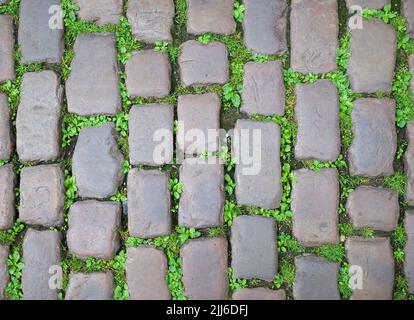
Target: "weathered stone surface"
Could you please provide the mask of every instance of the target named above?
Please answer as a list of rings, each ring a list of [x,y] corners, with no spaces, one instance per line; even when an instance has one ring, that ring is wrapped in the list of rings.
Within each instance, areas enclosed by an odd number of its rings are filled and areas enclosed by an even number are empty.
[[[16,176],[13,170],[13,166],[10,164],[8,165],[0,166],[0,230],[4,230],[9,229],[13,226],[15,217],[15,194],[16,180]]]
[[[338,288],[338,276],[340,264],[336,262],[331,262],[321,257],[305,254],[307,255],[295,256],[296,279],[293,291],[294,299],[297,300],[340,300],[340,296]]]
[[[392,296],[394,280],[394,261],[389,238],[374,238],[370,239],[355,237],[347,239],[346,246],[346,254],[350,267],[355,266],[361,267],[363,271],[363,284],[362,288],[353,290],[352,299],[355,300],[391,300]]]
[[[346,205],[347,211],[351,218],[353,224],[357,229],[370,228],[374,230],[385,231],[393,231],[397,226],[399,214],[398,192],[388,189],[378,188],[367,186],[361,186],[349,194]]]
[[[277,271],[277,250],[276,245],[277,237],[275,220],[272,218],[267,218],[259,216],[239,216],[234,219],[231,231],[232,263],[233,276],[237,278],[250,279],[256,278],[268,281],[273,281]]]
[[[320,80],[312,84],[300,84],[296,86],[296,99],[295,114],[298,125],[297,141],[295,147],[295,158],[301,160],[335,161],[338,157],[340,152],[340,138],[341,140],[339,125],[339,100],[338,91],[335,85],[329,80]]]
[[[60,63],[61,61],[64,46],[63,39],[63,24],[60,28],[58,18],[51,19],[53,14],[48,13],[52,9],[54,14],[60,11],[60,0],[43,0],[39,1],[27,0],[20,1],[20,8],[18,38],[19,48],[22,54],[21,61],[23,63],[41,62],[52,63]]]
[[[115,137],[115,127],[113,123],[108,123],[98,127],[86,127],[81,130],[77,141],[72,160],[72,171],[75,178],[79,196],[87,198],[99,198],[103,199],[116,194],[118,187],[122,182],[124,177],[122,167],[124,160],[122,153],[119,150]]]
[[[63,91],[58,78],[54,72],[50,71],[43,71],[38,73],[25,73],[22,82],[20,103],[18,108],[16,122],[16,133],[17,137],[16,146],[20,161],[52,161],[57,159],[60,154],[60,142],[61,128],[60,121],[62,97]]]
[[[351,88],[354,92],[363,93],[374,93],[379,91],[390,92],[391,90],[396,60],[396,42],[397,36],[395,28],[377,19],[363,21],[363,29],[352,30],[350,42],[350,54],[348,72]]]
[[[49,282],[51,275],[49,271],[51,267],[56,267],[60,266],[60,259],[61,255],[60,250],[61,236],[59,232],[49,231],[37,231],[33,229],[28,229],[24,237],[23,246],[23,256],[24,266],[22,274],[22,280],[23,300],[57,300],[57,289],[49,288]]]
[[[200,238],[202,239],[191,240],[187,241],[181,249],[180,253],[182,260],[183,280],[185,295],[191,300],[223,300],[227,299],[228,289],[227,262],[228,264],[228,245],[225,238]]]
[[[20,196],[19,217],[22,222],[32,225],[40,225],[45,227],[62,226],[64,219],[63,214],[65,198],[65,192],[64,177],[62,169],[60,165],[44,165],[40,166],[28,167],[22,169],[20,176]]]
[[[149,246],[142,246],[135,248],[127,248],[126,274],[129,292],[131,300],[170,300],[170,295],[166,281],[166,276],[168,268],[167,259],[164,252]]]
[[[9,80],[15,80],[14,62],[13,53],[14,49],[13,26],[13,20],[11,16],[4,15],[0,15],[0,83]]]
[[[286,295],[284,290],[273,290],[266,288],[243,288],[234,292],[232,296],[232,300],[286,300]]]
[[[71,273],[69,276],[69,282],[65,297],[65,300],[112,300],[114,295],[114,288],[113,275],[111,271],[106,272],[80,273]]]
[[[172,40],[171,30],[175,13],[175,9],[173,0],[131,0],[128,4],[127,16],[132,28],[132,31],[135,37],[147,43],[154,43],[161,40],[171,42]]]
[[[243,2],[245,6],[245,16],[243,21],[244,37],[245,46],[257,54],[265,54],[269,55],[276,54],[283,54],[287,49],[286,33],[287,19],[287,4],[286,0],[244,0]]]
[[[168,173],[157,170],[148,170],[148,171],[133,169],[128,173],[128,229],[131,236],[143,238],[153,238],[168,235],[171,231],[171,212],[170,214],[171,198],[170,191],[168,187],[169,177]]]
[[[246,120],[238,120],[234,132],[233,147],[233,155],[238,162],[236,165],[235,174],[236,189],[235,193],[237,201],[240,205],[253,206],[268,209],[279,208],[282,194],[280,152],[280,128],[275,122],[265,122]],[[245,156],[248,150],[249,157]]]
[[[66,91],[68,106],[68,111],[82,116],[105,115],[115,115],[119,110],[121,106],[121,100],[119,90],[119,84],[118,65],[116,57],[115,38],[113,34],[80,34],[75,41],[74,50],[74,58],[72,62],[70,75],[66,83]]]
[[[414,211],[410,210],[411,211],[406,211],[405,221],[404,225],[407,236],[407,241],[405,247],[405,255],[404,270],[408,283],[409,293],[414,295]]]
[[[310,247],[319,246],[325,244],[337,244],[339,241],[338,228],[338,214],[339,190],[338,173],[336,169],[322,169],[318,172],[306,169],[298,169],[294,173],[296,179],[292,189],[293,232],[294,236],[304,245]]]
[[[392,1],[390,0],[346,0],[347,7],[350,8],[353,6],[359,6],[363,8],[376,9],[382,9],[385,5],[390,3]]]
[[[130,163],[133,165],[146,165],[157,166],[171,163],[173,159],[173,135],[174,109],[172,105],[165,105],[152,104],[148,105],[132,106],[129,116],[129,149]]]
[[[0,0],[0,4],[4,4],[10,1],[8,0]]]
[[[408,141],[408,146],[404,156],[404,164],[405,172],[407,176],[407,183],[406,192],[405,196],[407,201],[410,206],[414,206],[414,123],[412,120],[406,127],[406,134]]]
[[[206,33],[212,33],[226,35],[234,33],[236,30],[236,24],[233,18],[233,10],[234,0],[187,0],[187,32],[191,34],[200,35]]]
[[[178,59],[180,70],[180,75],[183,86],[187,87],[197,85],[224,84],[229,81],[229,64],[227,47],[222,42],[212,42],[206,45],[194,40],[189,40],[181,45],[181,54]]]
[[[9,252],[9,248],[8,246],[0,245],[0,300],[6,299],[5,298],[5,290],[7,286],[8,280],[9,282],[8,268],[7,263]]]
[[[285,107],[285,88],[283,76],[283,69],[280,61],[270,61],[272,62],[262,63],[248,62],[244,68],[244,80],[242,96],[243,96],[243,101],[241,111],[250,115],[254,114],[271,115],[283,115]]]
[[[397,137],[395,125],[395,110],[396,106],[394,100],[388,99],[379,99],[367,98],[354,101],[351,115],[353,124],[352,128],[353,136],[353,141],[349,151],[349,170],[351,175],[358,176],[365,176],[374,177],[391,175],[394,173],[393,164],[397,146]]]
[[[414,2],[411,0],[403,0],[402,3],[401,11],[402,15],[406,17],[407,23],[407,32],[410,37],[410,38],[414,38]]]
[[[119,19],[122,14],[122,0],[74,0],[74,3],[78,4],[80,9],[77,13],[80,19],[89,21],[95,23],[99,25],[110,24],[119,24]]]
[[[92,200],[77,202],[70,207],[67,237],[67,243],[70,253],[75,255],[81,259],[85,260],[89,257],[93,257],[106,260],[110,260],[114,258],[119,248],[120,244],[118,229],[121,223],[121,207],[119,203],[111,202],[101,202]]]
[[[5,94],[0,93],[0,160],[9,160],[11,157],[13,149],[13,141],[11,121],[10,114],[10,110],[7,97]],[[0,60],[1,62],[1,57]]]
[[[293,70],[304,73],[325,73],[333,71],[337,69],[336,54],[338,47],[339,21],[338,16],[338,7],[337,0],[293,0],[291,6],[291,14],[290,18],[291,26],[290,30],[291,44],[291,65]]]

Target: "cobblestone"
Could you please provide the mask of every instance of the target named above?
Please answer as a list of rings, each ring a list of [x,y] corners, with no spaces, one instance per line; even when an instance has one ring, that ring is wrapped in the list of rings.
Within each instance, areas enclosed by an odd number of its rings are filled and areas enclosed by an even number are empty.
[[[405,17],[407,21],[408,26],[407,27],[407,32],[410,37],[410,38],[414,38],[414,2],[409,0],[403,0],[401,9],[402,13]]]
[[[363,8],[376,9],[380,9],[384,7],[387,4],[391,3],[391,0],[346,0],[346,3],[349,9],[350,8],[353,6],[359,6]]]
[[[99,25],[109,24],[118,24],[120,17],[122,13],[122,0],[74,0],[74,3],[78,4],[80,9],[78,12],[78,15],[80,19],[88,21],[93,22]]]
[[[405,197],[409,204],[409,205],[414,206],[414,122],[412,122],[407,125],[406,134],[408,141],[408,146],[404,156],[404,162],[405,172],[407,176],[407,180],[406,193]]]
[[[12,17],[5,15],[0,15],[0,83],[1,83],[7,80],[14,80],[15,78],[14,64],[13,53],[14,46],[13,29],[13,21]]]
[[[12,128],[10,114],[10,109],[8,103],[7,96],[4,94],[0,94],[0,160],[4,161],[9,160],[12,154],[14,141],[13,142]]]
[[[8,246],[0,245],[0,300],[4,300],[5,298],[5,291],[7,284],[9,280],[8,270],[7,261],[9,253],[9,248]]]
[[[1,167],[0,168],[0,230],[5,230],[11,228],[14,222],[15,216],[15,192],[14,192],[16,185],[16,176],[14,171],[12,165],[6,165]]]
[[[405,260],[404,267],[405,275],[408,281],[408,286],[410,294],[414,294],[414,211],[410,210],[406,212],[405,221],[404,226],[406,231],[407,237],[407,241],[405,247]]]
[[[286,295],[284,290],[273,290],[266,288],[243,288],[238,290],[233,293],[232,300],[284,300],[286,299]]]
[[[112,300],[114,291],[113,276],[112,272],[94,272],[89,274],[81,273],[71,273],[69,277],[69,282],[65,298],[65,300]]]

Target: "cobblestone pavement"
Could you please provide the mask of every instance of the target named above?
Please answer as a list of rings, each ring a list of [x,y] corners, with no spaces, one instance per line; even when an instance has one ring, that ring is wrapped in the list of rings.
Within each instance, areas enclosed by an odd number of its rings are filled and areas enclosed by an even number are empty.
[[[353,0],[0,0],[0,299],[232,299],[236,300],[335,299],[414,299],[414,112],[412,72],[414,68],[414,1]],[[60,16],[59,3],[63,9],[63,25]]]

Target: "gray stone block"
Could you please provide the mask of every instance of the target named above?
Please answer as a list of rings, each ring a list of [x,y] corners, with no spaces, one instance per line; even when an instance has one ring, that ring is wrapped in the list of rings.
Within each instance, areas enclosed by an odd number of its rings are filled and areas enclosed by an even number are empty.
[[[14,59],[14,46],[15,42],[14,39],[13,20],[11,16],[5,15],[0,15],[0,83],[1,83],[7,80],[15,80]]]
[[[10,159],[12,155],[14,141],[12,133],[11,117],[11,111],[9,107],[7,96],[4,94],[0,93],[0,160],[4,160],[6,161]]]
[[[74,0],[74,3],[78,4],[79,8],[77,14],[80,19],[88,21],[93,22],[98,25],[111,24],[119,24],[119,20],[122,13],[122,0]]]
[[[16,179],[16,175],[11,164],[7,164],[9,165],[0,166],[0,230],[4,230],[11,229],[14,223],[16,211],[15,208],[15,197]]]
[[[69,282],[68,287],[66,291],[65,300],[112,300],[114,296],[114,288],[113,275],[111,271],[106,272],[80,273],[71,273],[69,276]]]

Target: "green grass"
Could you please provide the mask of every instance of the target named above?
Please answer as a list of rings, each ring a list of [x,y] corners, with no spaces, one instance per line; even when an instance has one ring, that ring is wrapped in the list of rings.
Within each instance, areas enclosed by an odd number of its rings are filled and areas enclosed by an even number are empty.
[[[343,245],[341,244],[337,244],[339,245],[324,245],[320,247],[313,249],[313,253],[322,257],[330,261],[341,262],[343,262],[345,255],[345,249]]]
[[[7,245],[13,245],[15,242],[17,238],[25,228],[25,226],[18,218],[10,230],[4,230],[0,231],[0,244]]]
[[[278,246],[278,251],[282,253],[301,253],[305,252],[305,250],[304,246],[300,244],[300,242],[291,235],[284,232],[281,232],[278,236],[277,244]]]
[[[282,258],[279,265],[279,271],[275,278],[274,282],[274,286],[277,290],[283,286],[289,289],[292,289],[294,285],[295,281],[296,272],[294,264],[289,260],[286,258]]]
[[[397,192],[401,195],[404,195],[406,191],[406,187],[407,179],[406,175],[400,172],[396,172],[393,176],[384,177],[383,182],[384,186]]]
[[[22,282],[21,280],[22,276],[22,272],[24,265],[22,254],[22,247],[13,247],[9,255],[7,262],[9,277],[9,281],[7,285],[5,290],[6,298],[10,300],[21,300],[23,296],[22,287]]]

